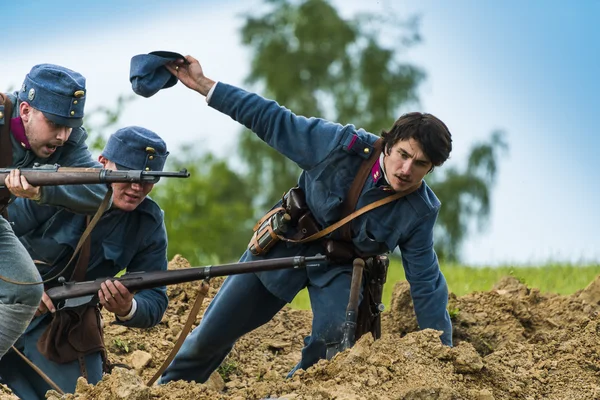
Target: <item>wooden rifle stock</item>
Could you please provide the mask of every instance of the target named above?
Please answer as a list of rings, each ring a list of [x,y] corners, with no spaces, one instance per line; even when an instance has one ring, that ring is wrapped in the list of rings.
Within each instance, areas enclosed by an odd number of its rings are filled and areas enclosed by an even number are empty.
[[[108,279],[121,282],[130,292],[161,286],[193,281],[213,277],[291,268],[301,268],[319,265],[327,261],[326,256],[318,255],[310,257],[298,256],[218,265],[198,267],[176,270],[128,273],[119,278],[99,278],[93,281],[79,282],[66,282],[61,285],[49,289],[45,292],[55,304],[63,300],[97,294],[101,284]]]

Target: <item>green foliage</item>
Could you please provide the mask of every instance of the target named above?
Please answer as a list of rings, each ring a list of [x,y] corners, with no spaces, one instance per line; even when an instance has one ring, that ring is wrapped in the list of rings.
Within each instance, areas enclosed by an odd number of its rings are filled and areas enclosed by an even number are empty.
[[[508,151],[508,146],[504,139],[504,133],[500,131],[492,132],[490,141],[473,145],[466,166],[463,171],[456,167],[442,167],[436,170],[426,178],[427,182],[434,191],[442,203],[435,229],[435,250],[441,260],[455,262],[460,259],[461,245],[467,236],[472,223],[476,222],[478,230],[482,230],[488,220],[490,212],[491,194],[497,175],[499,157]]]
[[[117,354],[122,354],[129,353],[130,349],[129,347],[129,343],[127,340],[123,340],[119,338],[115,338],[117,339],[113,339],[113,345],[116,350]]]
[[[450,292],[460,296],[477,291],[489,291],[502,278],[508,276],[517,276],[521,283],[525,283],[529,288],[537,288],[543,293],[554,293],[562,295],[569,295],[584,288],[600,274],[600,264],[582,265],[548,263],[540,266],[516,266],[512,265],[493,267],[471,267],[458,264],[448,264],[443,266],[443,272],[448,284]],[[406,279],[400,259],[391,258],[387,281],[384,287],[383,298],[384,305],[389,308],[392,293],[395,283]],[[303,309],[311,309],[307,291],[303,289],[290,305],[294,308]]]
[[[417,100],[416,89],[425,74],[416,67],[399,61],[397,56],[402,49],[418,42],[417,20],[402,21],[394,16],[360,14],[346,21],[326,0],[270,0],[270,11],[260,16],[248,16],[242,30],[242,43],[252,49],[252,67],[247,82],[263,87],[263,93],[300,115],[325,117],[341,123],[352,123],[373,132],[388,128],[396,118],[399,106]],[[260,142],[253,133],[246,131],[240,136],[239,153],[248,166],[248,178],[254,187],[264,187],[263,197],[258,200],[263,206],[274,202],[296,182],[299,172],[297,166]],[[380,39],[384,30],[387,38],[393,38],[394,47],[384,47]],[[272,183],[265,187],[264,182]]]
[[[252,194],[247,183],[230,168],[224,160],[220,160],[209,154],[198,156],[190,146],[182,148],[177,154],[171,154],[169,158],[167,168],[174,171],[186,167],[192,176],[186,179],[164,179],[155,186],[151,196],[165,212],[165,220],[169,241],[168,254],[169,260],[176,254],[182,254],[192,265],[230,262],[238,259],[245,249],[251,235],[254,222],[251,209]]]
[[[420,42],[417,18],[402,19],[392,14],[360,14],[346,20],[325,0],[267,0],[268,11],[259,16],[247,15],[241,31],[242,43],[252,50],[252,68],[246,82],[262,87],[262,92],[301,115],[320,116],[343,123],[352,123],[371,132],[378,132],[389,127],[398,116],[402,107],[418,101],[417,88],[426,75],[417,67],[401,61],[402,51]],[[254,134],[246,130],[241,135],[238,150],[245,166],[243,175],[225,162],[210,155],[198,154],[189,146],[170,156],[167,168],[172,170],[186,167],[192,176],[185,180],[162,180],[151,194],[164,211],[169,243],[168,258],[180,253],[193,264],[212,264],[235,261],[245,249],[257,216],[295,184],[300,171],[297,166],[260,141]],[[497,175],[499,155],[508,148],[501,132],[494,132],[490,141],[473,147],[465,168],[443,167],[426,179],[443,203],[435,232],[436,250],[441,260],[459,260],[461,246],[474,222],[482,230],[490,214],[491,191]],[[91,137],[90,148],[98,151],[103,148],[107,135],[115,129],[126,106],[134,96],[120,96],[114,108],[101,106],[87,113],[86,126]]]
[[[460,314],[460,309],[457,307],[453,307],[455,308],[449,308],[448,313],[449,311],[449,315],[451,319],[451,320],[455,320],[458,315]]]
[[[231,380],[230,377],[237,372],[238,368],[237,362],[226,359],[218,368],[217,371],[222,378],[224,382],[228,382]]]

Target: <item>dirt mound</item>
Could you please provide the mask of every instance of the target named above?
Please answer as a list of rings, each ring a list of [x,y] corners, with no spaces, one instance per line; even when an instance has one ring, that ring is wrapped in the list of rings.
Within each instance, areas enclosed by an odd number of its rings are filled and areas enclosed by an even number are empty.
[[[353,348],[337,355],[330,361],[323,360],[306,371],[298,371],[292,379],[286,380],[285,375],[299,361],[303,338],[310,332],[311,312],[286,308],[269,323],[241,339],[207,384],[172,382],[166,385],[149,387],[145,384],[168,354],[180,332],[199,287],[197,282],[168,287],[170,302],[166,316],[158,326],[148,330],[132,329],[106,324],[106,341],[111,362],[128,364],[132,369],[116,368],[96,386],[90,386],[81,378],[75,394],[62,397],[69,399],[262,399],[266,398],[293,399],[526,399],[600,399],[600,276],[584,290],[569,296],[542,294],[536,289],[527,287],[513,277],[502,279],[490,292],[477,292],[460,297],[450,295],[449,309],[454,325],[454,348],[444,347],[439,340],[440,332],[430,330],[418,331],[407,282],[396,283],[390,310],[384,313],[382,339],[375,341],[368,335],[362,337]],[[189,267],[185,259],[177,256],[170,264],[171,269]],[[211,281],[210,297],[214,296],[222,280]],[[12,398],[8,391],[0,388],[0,399]],[[49,399],[61,398],[55,393],[49,392]],[[113,318],[105,314],[106,322]]]

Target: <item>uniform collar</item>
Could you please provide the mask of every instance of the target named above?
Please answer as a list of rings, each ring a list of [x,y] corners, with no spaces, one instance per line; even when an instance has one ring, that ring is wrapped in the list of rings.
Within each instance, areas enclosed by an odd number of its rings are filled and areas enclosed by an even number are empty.
[[[26,136],[25,131],[24,125],[21,117],[16,117],[11,119],[10,124],[10,130],[13,136],[17,141],[24,149],[29,150],[31,147]]]
[[[392,190],[385,174],[385,170],[383,162],[384,158],[384,153],[382,152],[379,157],[379,160],[373,164],[373,166],[371,170],[371,174],[373,181],[376,185],[380,187],[384,190]]]

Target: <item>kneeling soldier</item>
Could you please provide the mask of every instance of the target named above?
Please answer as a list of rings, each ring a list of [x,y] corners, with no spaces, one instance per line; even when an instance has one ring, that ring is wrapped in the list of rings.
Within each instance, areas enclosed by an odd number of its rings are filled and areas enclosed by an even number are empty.
[[[154,187],[153,183],[112,183],[112,206],[102,216],[90,234],[88,255],[82,249],[75,267],[71,268],[65,278],[74,277],[78,280],[89,280],[115,275],[126,268],[128,272],[167,270],[167,239],[162,210],[148,195]],[[101,379],[105,357],[99,314],[95,303],[71,310],[58,310],[44,292],[34,319],[15,346],[65,392],[74,392],[78,376],[85,376],[90,383],[95,384]],[[53,277],[65,267],[86,227],[87,216],[52,207],[41,207],[29,200],[19,199],[9,209],[10,219],[14,221],[15,232],[33,259],[39,260],[38,268],[42,277]],[[155,133],[141,127],[127,127],[116,132],[109,139],[98,161],[107,169],[129,169],[162,171],[168,154],[165,142]],[[133,295],[120,283],[107,280],[98,293],[99,304],[115,315],[115,323],[129,327],[148,328],[160,323],[168,302],[165,286],[144,290]],[[50,386],[25,363],[16,352],[10,351],[0,361],[0,382],[7,384],[19,397],[27,399],[43,399]],[[86,326],[70,327],[73,318],[83,320]],[[69,334],[69,341],[55,335],[66,330]],[[80,343],[72,343],[78,337],[85,339]],[[46,288],[57,284],[55,279]]]

